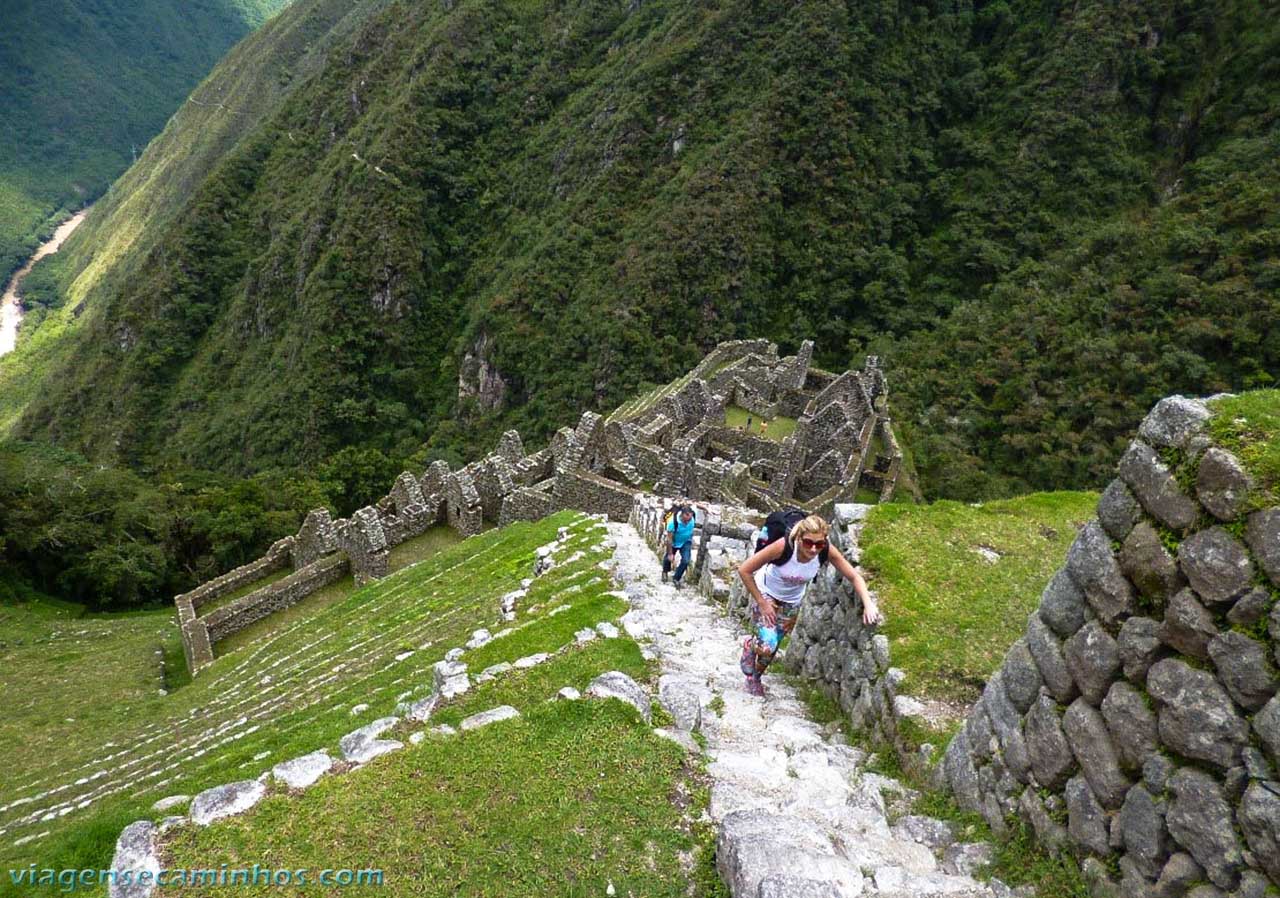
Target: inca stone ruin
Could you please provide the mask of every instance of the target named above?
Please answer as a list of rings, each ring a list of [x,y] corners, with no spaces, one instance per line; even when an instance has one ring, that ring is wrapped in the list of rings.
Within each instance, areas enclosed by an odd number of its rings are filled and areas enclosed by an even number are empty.
[[[443,523],[465,536],[521,520],[535,520],[565,508],[606,514],[615,520],[628,520],[637,493],[746,506],[760,511],[793,503],[829,516],[837,502],[851,501],[860,489],[887,500],[896,486],[901,456],[886,409],[886,381],[875,357],[861,370],[836,375],[811,366],[812,343],[806,341],[795,356],[779,357],[776,345],[763,339],[721,343],[688,375],[605,416],[586,411],[575,428],[561,427],[546,448],[527,454],[519,433],[508,430],[492,453],[454,472],[445,462],[434,462],[421,476],[402,472],[385,498],[338,521],[322,508],[311,512],[296,535],[277,541],[263,557],[175,598],[189,668],[195,673],[214,659],[213,646],[220,640],[350,574],[359,585],[387,575],[389,549]],[[725,409],[734,405],[757,417],[795,419],[795,431],[780,440],[726,424]],[[201,615],[202,607],[271,576],[280,578]]]

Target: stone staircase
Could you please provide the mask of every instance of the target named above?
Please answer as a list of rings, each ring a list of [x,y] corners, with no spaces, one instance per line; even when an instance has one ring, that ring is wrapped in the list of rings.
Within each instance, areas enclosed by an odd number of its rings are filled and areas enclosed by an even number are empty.
[[[716,863],[734,898],[845,898],[852,896],[998,898],[1019,894],[998,881],[980,882],[968,874],[989,854],[989,845],[957,843],[946,823],[907,815],[890,824],[886,795],[903,799],[908,792],[900,783],[864,770],[865,753],[810,719],[795,690],[772,672],[764,678],[769,693],[763,699],[746,694],[738,663],[744,635],[721,611],[692,590],[678,591],[660,582],[658,561],[635,530],[626,524],[609,524],[610,537],[616,542],[615,571],[632,607],[622,621],[633,638],[645,640],[662,667],[658,696],[683,729],[702,731],[712,783],[709,813],[718,830]]]

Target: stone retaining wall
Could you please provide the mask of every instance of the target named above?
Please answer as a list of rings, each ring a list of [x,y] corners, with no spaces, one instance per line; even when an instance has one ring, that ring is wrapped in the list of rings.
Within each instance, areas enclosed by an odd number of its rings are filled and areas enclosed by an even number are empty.
[[[338,554],[320,560],[286,577],[210,613],[202,619],[211,642],[214,643],[275,612],[288,607],[320,589],[345,577],[350,571],[350,563],[344,555]]]
[[[998,832],[1013,818],[1025,819],[1045,845],[1080,856],[1097,894],[1181,896],[1196,882],[1195,897],[1260,895],[1280,883],[1280,677],[1280,508],[1254,509],[1249,476],[1231,453],[1211,443],[1204,426],[1212,412],[1200,401],[1174,397],[1157,403],[1119,464],[1119,476],[1102,493],[1095,518],[1082,529],[1028,624],[948,748],[938,774],[964,808],[981,813]]]

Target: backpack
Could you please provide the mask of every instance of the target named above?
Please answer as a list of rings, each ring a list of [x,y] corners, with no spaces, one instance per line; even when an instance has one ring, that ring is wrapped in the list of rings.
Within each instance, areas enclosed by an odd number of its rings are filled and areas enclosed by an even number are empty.
[[[665,532],[669,524],[676,519],[679,513],[683,510],[688,510],[693,514],[693,509],[686,505],[676,505],[666,511],[662,519],[661,526],[663,532]],[[694,514],[695,521],[696,523],[696,514]]]
[[[793,550],[789,535],[793,527],[809,515],[805,510],[793,509],[775,510],[768,515],[761,533],[756,540],[756,552],[779,539],[785,539],[786,543],[783,554],[773,563],[780,566],[790,560]],[[825,565],[829,558],[829,546],[819,551],[819,566]]]

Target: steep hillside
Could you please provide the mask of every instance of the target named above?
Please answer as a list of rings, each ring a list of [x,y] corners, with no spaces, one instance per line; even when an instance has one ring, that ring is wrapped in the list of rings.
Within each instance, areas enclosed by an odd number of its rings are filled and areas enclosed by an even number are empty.
[[[171,0],[109,0],[91,5],[63,0],[6,2],[0,38],[0,191],[0,279],[5,278],[34,247],[37,238],[61,210],[82,205],[100,195],[160,129],[196,83],[235,42],[285,5],[289,0],[216,0],[200,3],[178,3]]]
[[[966,498],[1101,480],[1130,427],[1156,395],[1267,385],[1280,365],[1277,296],[1280,25],[1249,3],[1228,2],[905,4],[901,5],[620,3],[510,4],[464,0],[455,4],[393,4],[347,37],[325,67],[222,161],[168,228],[128,263],[133,276],[92,304],[61,365],[49,370],[17,431],[132,464],[200,464],[238,473],[314,462],[344,445],[365,444],[394,454],[474,448],[510,424],[536,439],[584,407],[602,408],[676,373],[717,339],[766,335],[788,347],[812,334],[820,361],[836,368],[870,348],[887,357],[897,406],[927,492]]]

